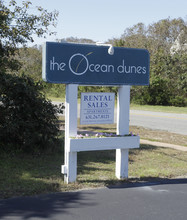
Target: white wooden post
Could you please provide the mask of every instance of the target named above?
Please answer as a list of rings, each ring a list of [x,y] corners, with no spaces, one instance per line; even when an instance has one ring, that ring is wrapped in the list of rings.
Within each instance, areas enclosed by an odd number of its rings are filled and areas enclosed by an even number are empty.
[[[69,137],[76,136],[77,134],[77,97],[78,85],[73,84],[69,84],[67,85],[66,86],[66,96],[65,115],[65,162],[63,167],[62,165],[62,173],[64,173],[64,181],[67,183],[74,182],[76,181],[77,171],[77,152],[70,152],[70,146]]]
[[[118,89],[117,108],[117,134],[122,135],[129,134],[129,119],[130,99],[130,86],[120,86]],[[116,152],[116,177],[119,179],[124,178],[128,178],[128,154],[129,150],[127,149],[117,149]]]

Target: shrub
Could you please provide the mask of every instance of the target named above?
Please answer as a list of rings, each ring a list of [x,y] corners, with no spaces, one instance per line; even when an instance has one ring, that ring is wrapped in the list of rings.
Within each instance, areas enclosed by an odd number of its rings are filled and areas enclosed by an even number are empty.
[[[26,76],[19,77],[7,74],[0,73],[0,144],[0,148],[6,152],[13,151],[19,151],[27,153],[36,153],[54,147],[57,140],[59,131],[57,113],[63,111],[63,106],[60,108],[56,106],[53,106],[51,102],[45,99],[41,92],[41,87],[40,83],[36,83],[30,78]]]

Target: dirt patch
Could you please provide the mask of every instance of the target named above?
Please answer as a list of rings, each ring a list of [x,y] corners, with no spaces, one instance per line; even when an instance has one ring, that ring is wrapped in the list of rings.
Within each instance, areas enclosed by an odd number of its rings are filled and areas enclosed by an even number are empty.
[[[187,152],[187,147],[182,146],[178,145],[171,144],[154,141],[152,141],[141,139],[140,140],[140,144],[144,144],[153,146],[162,147],[170,148],[182,151]]]

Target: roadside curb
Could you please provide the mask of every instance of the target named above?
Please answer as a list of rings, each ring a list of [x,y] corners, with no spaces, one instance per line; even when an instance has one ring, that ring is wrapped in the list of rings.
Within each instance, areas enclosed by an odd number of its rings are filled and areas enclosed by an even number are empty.
[[[146,144],[154,146],[161,147],[170,148],[182,151],[187,152],[187,147],[178,145],[171,144],[158,142],[154,141],[144,140],[145,139],[140,139],[140,144]]]

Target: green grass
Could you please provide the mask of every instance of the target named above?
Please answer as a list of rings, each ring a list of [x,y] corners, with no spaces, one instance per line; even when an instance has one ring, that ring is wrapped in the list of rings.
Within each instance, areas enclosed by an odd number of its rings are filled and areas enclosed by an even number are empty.
[[[187,153],[167,148],[161,148],[148,145],[141,145],[141,149],[130,150],[129,159],[129,179],[120,181],[115,178],[115,151],[82,152],[78,154],[78,169],[77,182],[70,184],[64,184],[63,176],[61,173],[61,165],[64,164],[63,159],[63,152],[61,151],[57,153],[49,154],[44,154],[39,157],[35,157],[27,155],[9,155],[0,153],[0,198],[7,198],[17,196],[33,195],[54,192],[61,192],[74,190],[91,187],[99,187],[108,186],[112,184],[117,184],[121,182],[153,181],[171,178],[175,178],[181,176],[187,178]],[[187,143],[187,137],[185,136],[175,134],[171,134],[167,132],[150,130],[139,127],[133,126],[129,129],[134,133],[139,134],[141,138],[175,144],[184,145]],[[79,125],[79,129],[87,129],[91,131],[115,132],[116,125],[106,125],[98,126],[92,125],[84,127]],[[64,123],[64,117],[61,117],[62,123]]]
[[[152,105],[143,105],[131,104],[130,107],[130,109],[135,110],[143,110],[148,111],[163,112],[172,113],[187,114],[187,107],[183,107],[167,106],[160,106],[154,105],[156,106]]]
[[[61,173],[61,166],[63,163],[63,152],[51,154],[50,155],[44,154],[40,157],[36,157],[25,155],[20,156],[18,155],[9,156],[5,154],[0,154],[0,198],[7,198],[17,196],[34,195],[44,193],[69,191],[74,190],[91,187],[100,187],[107,186],[121,182],[129,182],[158,180],[162,179],[173,178],[180,176],[186,176],[187,172],[187,153],[182,152],[171,149],[160,148],[142,144],[140,149],[130,150],[129,159],[129,180],[118,181],[115,176],[115,151],[82,152],[78,154],[78,174],[76,183],[68,184],[64,184],[63,176]]]
[[[54,101],[65,102],[65,97],[59,97],[47,96],[46,98],[52,101]]]

